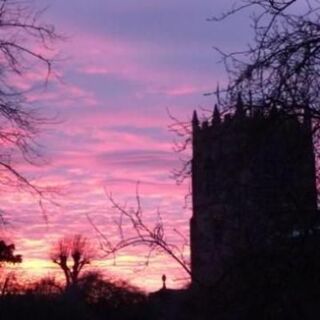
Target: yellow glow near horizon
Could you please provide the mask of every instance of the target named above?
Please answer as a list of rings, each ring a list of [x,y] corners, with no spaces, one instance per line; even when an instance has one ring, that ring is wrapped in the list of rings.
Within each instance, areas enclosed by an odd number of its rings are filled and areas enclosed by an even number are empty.
[[[167,275],[168,277],[167,283],[169,288],[178,288],[188,281],[179,282],[174,279],[183,277],[178,273],[174,273],[175,265],[170,264],[167,260],[160,257],[155,258],[149,267],[143,265],[141,258],[140,261],[140,266],[137,262],[137,256],[126,254],[127,255],[119,256],[116,260],[116,264],[114,264],[112,260],[95,260],[82,271],[98,271],[105,275],[106,279],[115,280],[123,280],[147,292],[151,292],[160,289],[162,285],[161,278],[162,274],[168,271]],[[64,282],[64,276],[60,269],[55,264],[48,260],[37,258],[32,258],[22,262],[21,264],[6,266],[7,271],[16,273],[17,279],[23,282],[33,282],[48,276],[56,278],[59,281]]]

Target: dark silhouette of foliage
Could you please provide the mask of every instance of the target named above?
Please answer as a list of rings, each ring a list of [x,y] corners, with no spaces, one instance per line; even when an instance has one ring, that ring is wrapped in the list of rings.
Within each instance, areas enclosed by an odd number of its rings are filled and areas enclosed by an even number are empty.
[[[123,305],[140,303],[144,301],[145,295],[140,291],[136,288],[130,285],[124,281],[115,281],[109,280],[104,278],[101,273],[97,272],[87,272],[79,279],[78,283],[79,289],[83,294],[83,296],[88,303],[93,304],[101,304],[105,307],[107,306],[113,309],[120,309]]]
[[[11,264],[21,263],[22,261],[22,256],[19,254],[14,254],[15,247],[14,244],[6,244],[5,241],[1,240],[0,241],[0,267],[5,263],[13,263]]]
[[[126,283],[121,281],[111,281],[104,279],[100,273],[94,272],[84,274],[78,280],[78,292],[76,300],[70,298],[56,280],[50,277],[41,279],[35,283],[24,286],[22,290],[9,292],[5,295],[0,296],[0,315],[1,319],[11,320],[16,319],[43,319],[54,320],[58,319],[63,320],[77,319],[81,320],[96,319],[94,320],[113,319],[125,320],[134,319],[149,319],[146,313],[147,309],[147,298],[142,292]]]
[[[63,286],[54,279],[56,278],[50,277],[45,277],[33,284],[29,290],[30,291],[34,294],[41,296],[51,297],[55,297],[63,293]]]

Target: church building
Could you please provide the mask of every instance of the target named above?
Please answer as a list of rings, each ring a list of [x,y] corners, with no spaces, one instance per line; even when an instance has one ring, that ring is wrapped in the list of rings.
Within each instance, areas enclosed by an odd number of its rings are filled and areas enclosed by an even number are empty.
[[[192,284],[210,285],[218,280],[239,257],[257,252],[262,249],[273,245],[282,239],[288,239],[307,230],[317,211],[317,198],[315,166],[311,120],[307,109],[301,110],[301,114],[289,114],[277,108],[262,110],[245,106],[239,94],[234,112],[221,116],[218,106],[215,106],[211,121],[199,121],[197,113],[193,114],[192,126],[193,130],[192,189],[193,214],[190,223]]]

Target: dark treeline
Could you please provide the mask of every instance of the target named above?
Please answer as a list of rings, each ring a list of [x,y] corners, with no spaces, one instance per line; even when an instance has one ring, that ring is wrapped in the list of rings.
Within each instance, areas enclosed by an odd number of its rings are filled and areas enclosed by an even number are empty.
[[[64,281],[59,281],[52,277],[45,277],[34,282],[27,282],[8,270],[9,264],[22,263],[22,255],[16,254],[14,245],[0,239],[0,320],[23,319],[62,319],[98,319],[148,319],[152,312],[147,302],[147,295],[142,291],[124,281],[106,278],[100,271],[83,271],[84,266],[91,262],[93,251],[87,239],[79,234],[71,237],[60,239],[52,249],[50,257],[53,263],[57,263],[65,277]]]
[[[124,282],[106,280],[98,273],[89,272],[83,275],[76,286],[68,289],[51,278],[44,278],[31,285],[22,285],[19,281],[14,284],[8,286],[7,290],[3,291],[0,297],[0,319],[12,320],[15,319],[46,319],[50,320],[63,319],[126,319],[150,319],[146,316],[153,312],[148,309],[146,294]]]

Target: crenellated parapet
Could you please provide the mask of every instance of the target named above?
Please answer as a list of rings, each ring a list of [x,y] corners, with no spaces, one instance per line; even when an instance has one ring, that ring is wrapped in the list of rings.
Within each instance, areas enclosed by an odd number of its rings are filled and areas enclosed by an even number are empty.
[[[273,226],[281,226],[278,234],[290,233],[294,228],[298,228],[308,215],[312,218],[317,209],[317,201],[315,177],[315,168],[311,129],[311,119],[307,108],[298,115],[290,115],[277,108],[263,109],[256,109],[245,106],[239,95],[233,112],[222,115],[217,105],[214,106],[212,117],[204,121],[200,121],[195,110],[192,118],[193,137],[192,183],[193,215],[191,221],[191,257],[193,278],[209,283],[214,282],[223,271],[227,262],[235,253],[251,246],[258,248],[265,245]]]

